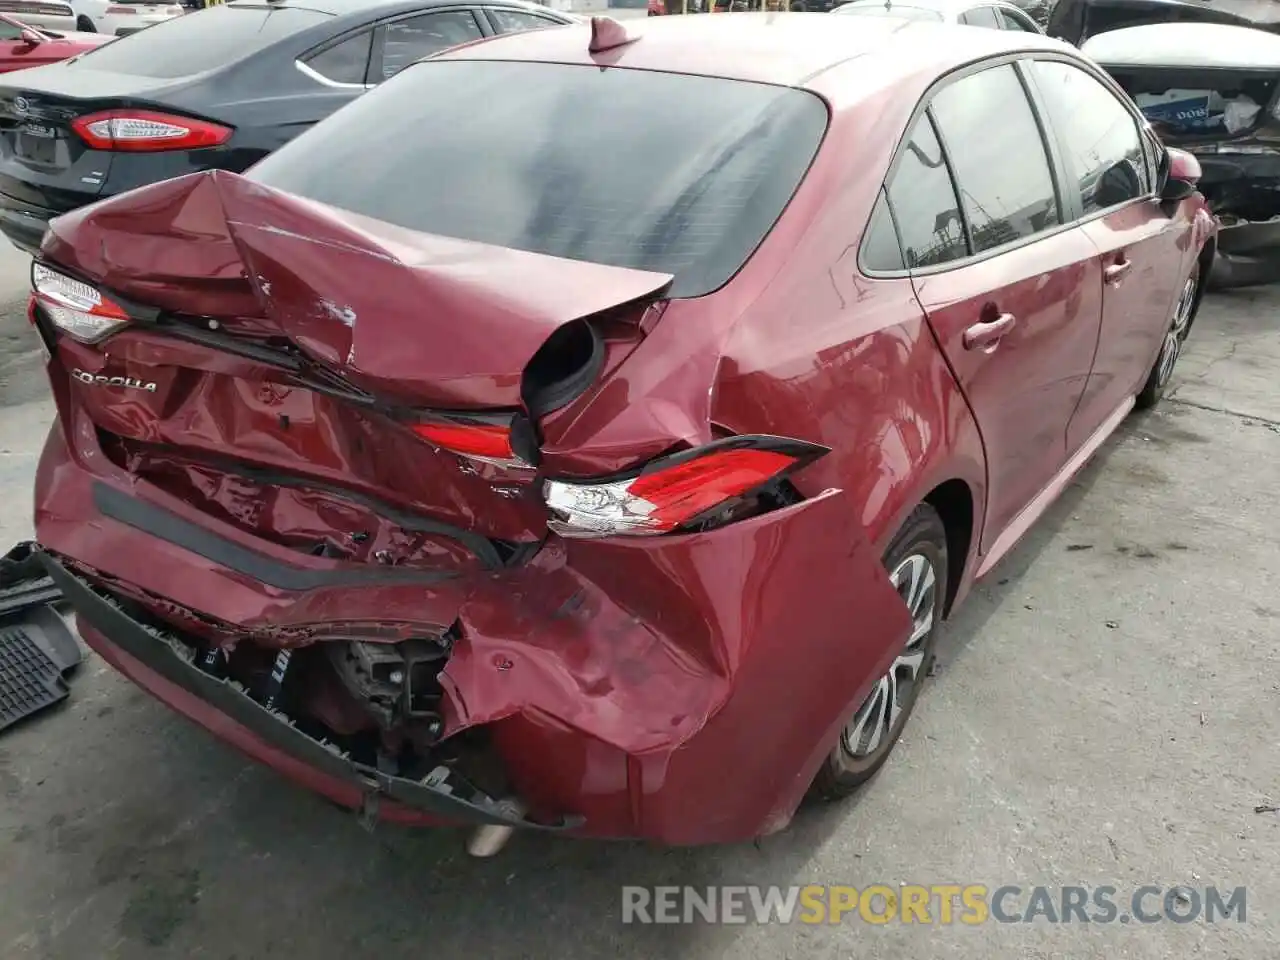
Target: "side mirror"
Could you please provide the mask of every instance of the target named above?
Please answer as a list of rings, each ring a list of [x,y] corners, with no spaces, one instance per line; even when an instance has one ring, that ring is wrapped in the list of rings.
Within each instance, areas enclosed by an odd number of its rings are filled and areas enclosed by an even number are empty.
[[[23,28],[20,35],[22,41],[29,46],[36,46],[44,42],[44,38],[41,34],[34,30],[29,28]]]
[[[1188,198],[1196,191],[1198,183],[1202,175],[1202,169],[1196,157],[1188,152],[1174,148],[1166,148],[1166,156],[1161,165],[1163,175],[1159,193],[1161,200],[1175,202]]]

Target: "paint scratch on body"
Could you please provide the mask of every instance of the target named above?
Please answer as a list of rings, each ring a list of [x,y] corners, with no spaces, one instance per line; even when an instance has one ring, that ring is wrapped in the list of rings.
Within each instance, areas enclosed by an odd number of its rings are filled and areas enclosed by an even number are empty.
[[[353,328],[357,318],[356,312],[349,306],[340,306],[330,301],[321,299],[320,305],[330,317],[339,321],[349,328]]]

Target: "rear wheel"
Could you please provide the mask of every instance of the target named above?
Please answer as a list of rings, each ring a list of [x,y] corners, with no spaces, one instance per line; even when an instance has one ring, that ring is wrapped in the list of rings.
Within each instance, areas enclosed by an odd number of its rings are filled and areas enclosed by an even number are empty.
[[[78,32],[92,33],[97,32],[94,23],[86,15],[81,15],[77,17],[76,28]]]
[[[1136,407],[1143,409],[1155,406],[1163,396],[1192,324],[1200,281],[1200,268],[1198,262],[1185,281],[1176,303],[1162,342],[1159,354],[1143,388],[1136,398]]]
[[[947,588],[947,550],[945,530],[937,511],[923,503],[910,515],[885,552],[883,564],[910,614],[914,626],[887,673],[878,680],[853,716],[815,778],[810,794],[828,800],[846,796],[873,776],[886,761],[909,718],[931,666]]]

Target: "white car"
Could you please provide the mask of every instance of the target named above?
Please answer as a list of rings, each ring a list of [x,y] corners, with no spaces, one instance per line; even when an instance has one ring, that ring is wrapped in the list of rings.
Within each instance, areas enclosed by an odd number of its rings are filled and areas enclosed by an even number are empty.
[[[0,0],[0,12],[14,17],[34,27],[60,31],[94,32],[115,36],[123,36],[183,14],[185,10],[181,3],[159,3],[140,0]]]

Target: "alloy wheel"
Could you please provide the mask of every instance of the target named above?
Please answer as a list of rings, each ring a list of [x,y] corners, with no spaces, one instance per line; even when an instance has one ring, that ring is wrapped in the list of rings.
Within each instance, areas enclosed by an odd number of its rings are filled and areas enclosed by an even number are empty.
[[[1157,369],[1157,385],[1162,388],[1168,383],[1188,332],[1195,301],[1197,279],[1194,273],[1187,278],[1174,310],[1173,317],[1163,342]]]
[[[918,689],[925,658],[928,639],[934,625],[937,607],[937,576],[932,562],[924,554],[914,553],[903,559],[890,573],[890,581],[906,604],[913,626],[907,642],[884,676],[879,679],[844,731],[843,746],[853,758],[862,759],[874,753],[889,736]]]

